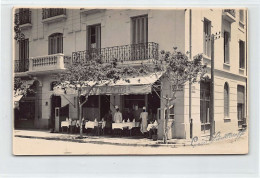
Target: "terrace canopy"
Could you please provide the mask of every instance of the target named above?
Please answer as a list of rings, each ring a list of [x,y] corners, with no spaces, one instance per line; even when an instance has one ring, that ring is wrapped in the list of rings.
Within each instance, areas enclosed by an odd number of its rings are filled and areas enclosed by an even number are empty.
[[[162,75],[162,73],[158,73],[156,74],[154,73],[149,75],[130,78],[125,79],[125,80],[121,79],[114,83],[114,82],[105,81],[100,84],[97,84],[92,90],[89,95],[109,95],[116,94],[120,95],[141,94],[147,94],[152,92],[152,86]],[[54,88],[54,95],[60,95],[64,94],[71,95],[75,95],[77,94],[77,90],[72,86],[63,88],[62,84]],[[82,87],[82,89],[81,94],[84,95],[89,92],[90,87],[96,84],[95,82],[91,82],[85,81],[86,85]]]

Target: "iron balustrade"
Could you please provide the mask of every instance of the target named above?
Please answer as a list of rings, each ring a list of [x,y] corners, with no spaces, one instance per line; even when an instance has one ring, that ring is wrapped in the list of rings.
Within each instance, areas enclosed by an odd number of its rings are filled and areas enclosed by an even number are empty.
[[[26,11],[22,11],[15,14],[16,22],[17,20],[19,25],[28,24],[28,23],[31,24],[31,11],[29,10],[24,10]]]
[[[224,12],[226,12],[233,16],[234,17],[236,17],[235,9],[225,9]]]
[[[105,62],[112,62],[115,58],[118,62],[131,61],[143,60],[154,59],[158,59],[158,49],[159,45],[157,43],[151,42],[147,42],[149,43],[143,43],[126,45],[110,47],[102,48],[95,48],[87,50],[74,52],[72,54],[72,62],[88,61],[98,56],[100,56],[104,63]]]
[[[66,15],[66,9],[58,8],[50,8],[46,9],[48,8],[43,8],[42,11],[42,20],[53,17],[61,15]]]
[[[24,59],[26,60],[15,60],[14,63],[14,70],[16,73],[19,72],[25,72],[29,70],[29,59]]]

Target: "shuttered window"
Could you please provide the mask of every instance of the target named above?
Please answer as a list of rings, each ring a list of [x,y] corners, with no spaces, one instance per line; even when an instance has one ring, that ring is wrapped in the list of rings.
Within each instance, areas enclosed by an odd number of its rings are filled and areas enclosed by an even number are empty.
[[[244,41],[240,40],[239,43],[239,68],[245,68],[245,45]]]
[[[237,117],[239,121],[242,121],[244,117],[245,97],[244,92],[245,94],[245,90],[244,86],[238,85],[237,88]]]
[[[19,60],[24,60],[29,58],[29,40],[27,39],[23,39],[25,40],[21,40],[19,43]]]
[[[229,57],[229,44],[230,36],[229,32],[226,32],[225,30],[224,35],[224,63],[229,63],[230,62],[229,59],[230,55]]]
[[[224,88],[224,114],[225,118],[229,116],[229,87],[227,83],[225,83]]]
[[[145,16],[141,16],[132,18],[132,42],[133,44],[146,43],[148,42],[148,17],[146,14]]]
[[[61,33],[56,33],[49,36],[49,45],[48,54],[50,55],[52,54],[63,53],[63,34]]]
[[[210,21],[206,19],[204,19],[204,54],[209,57],[211,56],[211,43],[210,39],[211,31],[211,21]]]
[[[100,24],[96,25],[88,26],[88,39],[87,48],[90,49],[100,49],[101,47],[101,25]]]

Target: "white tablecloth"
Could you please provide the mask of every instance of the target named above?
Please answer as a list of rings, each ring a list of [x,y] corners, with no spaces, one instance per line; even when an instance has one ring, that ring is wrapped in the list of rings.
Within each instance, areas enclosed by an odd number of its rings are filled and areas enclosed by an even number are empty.
[[[140,122],[127,122],[123,123],[112,123],[112,129],[122,129],[122,131],[124,127],[128,127],[128,129],[132,129],[134,127],[140,127]]]
[[[153,123],[155,124],[148,124],[147,129],[147,131],[151,131],[149,130],[153,128],[158,129],[158,123]]]
[[[97,127],[98,126],[98,122],[89,121],[85,123],[85,127],[86,129],[90,128],[94,129],[95,125]],[[102,123],[102,130],[105,126],[106,122],[104,120]]]
[[[62,121],[61,123],[61,127],[69,127],[70,125],[70,121]]]

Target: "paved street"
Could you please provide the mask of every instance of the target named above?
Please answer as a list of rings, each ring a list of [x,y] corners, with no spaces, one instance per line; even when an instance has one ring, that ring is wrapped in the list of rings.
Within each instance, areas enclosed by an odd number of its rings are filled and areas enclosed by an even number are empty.
[[[233,138],[227,139],[219,139],[218,141],[209,143],[205,145],[206,141],[201,141],[193,142],[194,146],[190,145],[191,141],[181,142],[184,144],[172,144],[166,145],[158,144],[150,144],[150,142],[156,143],[155,142],[144,138],[140,139],[118,138],[91,137],[87,137],[82,140],[74,140],[71,136],[66,134],[62,134],[63,139],[57,139],[60,134],[53,135],[57,137],[40,137],[40,135],[43,135],[43,132],[37,132],[33,131],[31,132],[15,131],[14,144],[14,154],[19,155],[58,155],[65,154],[69,155],[82,154],[92,155],[99,154],[133,154],[137,153],[142,154],[214,154],[232,154],[247,153],[248,150],[247,145],[247,137],[245,134],[237,139]],[[31,133],[38,133],[35,138],[29,136]],[[69,138],[71,139],[64,139]],[[140,144],[145,143],[147,144]]]

